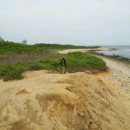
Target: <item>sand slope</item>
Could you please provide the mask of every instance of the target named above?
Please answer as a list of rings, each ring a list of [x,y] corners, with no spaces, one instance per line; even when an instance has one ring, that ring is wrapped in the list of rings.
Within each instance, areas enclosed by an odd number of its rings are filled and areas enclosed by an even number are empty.
[[[41,71],[27,72],[24,74],[26,78],[22,80],[16,81],[4,82],[0,79],[0,130],[130,130],[130,100],[127,94],[120,94],[117,90],[118,86],[114,86],[111,82],[105,81],[110,74],[101,74],[95,75],[82,72],[67,74],[52,74],[42,70]],[[106,75],[105,79],[103,79],[102,75]]]

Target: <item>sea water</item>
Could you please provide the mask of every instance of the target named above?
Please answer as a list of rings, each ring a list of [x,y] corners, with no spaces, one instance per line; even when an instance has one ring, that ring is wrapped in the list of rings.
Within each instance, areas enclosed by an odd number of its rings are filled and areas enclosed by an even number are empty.
[[[112,50],[108,51],[96,51],[96,53],[100,53],[101,55],[101,53],[105,55],[113,56],[117,56],[129,59],[130,61],[130,45],[110,45],[112,46],[108,45],[110,46],[103,46],[101,47],[112,48]]]

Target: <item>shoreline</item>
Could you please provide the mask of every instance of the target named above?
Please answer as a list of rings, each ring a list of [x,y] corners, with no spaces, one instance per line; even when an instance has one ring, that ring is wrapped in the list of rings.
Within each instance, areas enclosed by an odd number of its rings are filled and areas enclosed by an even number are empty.
[[[122,55],[126,52],[121,50],[123,49],[121,48],[116,48],[110,47],[112,48],[108,48],[111,50],[98,50],[94,51],[92,50],[90,51],[100,55],[104,55],[108,57],[116,58],[120,60],[120,59],[124,61],[130,61],[130,55]],[[128,51],[125,53],[130,53]],[[126,49],[127,49],[127,48],[123,48]],[[129,49],[130,48],[128,48],[128,49]],[[106,52],[105,53],[105,51],[106,51]],[[108,51],[108,52],[107,53],[107,51]],[[111,53],[111,51],[112,51],[112,52]]]
[[[98,53],[99,54],[95,53],[92,52],[92,54],[93,54],[99,58],[101,58],[106,64],[109,69],[108,72],[109,73],[104,76],[103,74],[103,79],[104,77],[105,81],[109,80],[112,81],[114,86],[118,86],[117,89],[118,93],[122,94],[123,93],[130,93],[130,72],[129,74],[130,68],[130,60],[126,58],[123,57],[121,58],[113,56],[104,55],[103,53],[103,55]],[[106,77],[108,78],[105,78]]]
[[[95,55],[102,56],[107,57],[105,58],[110,58],[114,60],[116,60],[122,62],[126,62],[130,64],[130,59],[128,58],[123,57],[118,55],[107,55],[102,53],[98,53],[94,51],[90,51],[90,53]]]

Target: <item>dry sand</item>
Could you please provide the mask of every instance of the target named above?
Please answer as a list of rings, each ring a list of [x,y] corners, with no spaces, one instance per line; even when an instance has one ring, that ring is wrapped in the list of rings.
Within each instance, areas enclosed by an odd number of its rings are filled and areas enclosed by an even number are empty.
[[[128,73],[130,69],[129,66],[113,61],[104,58],[103,60],[106,62],[109,68],[109,72],[106,73],[92,74],[88,72],[84,72],[61,74],[55,74],[50,72],[46,70],[27,72],[24,73],[25,78],[21,80],[4,82],[0,79],[0,130],[130,130],[130,73]]]
[[[62,54],[66,54],[70,52],[75,52],[79,51],[82,52],[86,52],[91,50],[92,51],[99,50],[97,51],[105,50],[103,51],[108,50],[113,50],[110,48],[106,48],[103,47],[99,48],[94,48],[90,49],[92,48],[88,49],[90,48],[86,49],[68,49],[60,51],[57,51]]]

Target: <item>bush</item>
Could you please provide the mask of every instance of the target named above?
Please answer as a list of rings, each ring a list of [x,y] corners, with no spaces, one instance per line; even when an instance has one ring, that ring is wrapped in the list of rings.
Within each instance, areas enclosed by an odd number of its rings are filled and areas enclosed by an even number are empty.
[[[13,67],[9,65],[4,65],[6,66],[0,66],[0,78],[2,78],[3,77],[11,71],[13,70]]]
[[[86,57],[86,61],[87,67],[91,70],[96,70],[94,69],[98,70],[103,69],[101,68],[106,67],[105,61],[104,63],[103,60],[98,58],[94,56],[89,55]]]
[[[106,65],[103,61],[103,60],[96,57],[88,54],[86,53],[76,52],[72,52],[74,53],[68,53],[67,60],[67,65],[68,63],[67,70],[70,71],[79,71],[90,70],[88,71],[100,70],[106,67]]]
[[[44,69],[43,65],[39,63],[36,63],[29,66],[30,71],[31,70],[39,70]]]
[[[22,79],[23,78],[22,73],[26,70],[22,69],[15,69],[17,70],[13,70],[9,72],[9,73],[4,76],[3,80],[5,81],[17,79]]]
[[[25,62],[20,62],[16,64],[11,66],[11,65],[0,66],[0,77],[4,79],[4,81],[10,80],[19,79],[23,78],[22,74],[24,71],[31,70],[39,70],[43,69],[54,70],[61,72],[62,71],[61,67],[60,62],[63,57],[66,59],[67,64],[66,71],[71,72],[84,71],[88,70],[92,71],[99,70],[105,70],[106,66],[106,64],[100,59],[94,56],[87,54],[89,53],[74,52],[62,55],[64,54],[58,54],[55,60],[50,58],[48,59],[44,59],[35,61]]]

